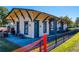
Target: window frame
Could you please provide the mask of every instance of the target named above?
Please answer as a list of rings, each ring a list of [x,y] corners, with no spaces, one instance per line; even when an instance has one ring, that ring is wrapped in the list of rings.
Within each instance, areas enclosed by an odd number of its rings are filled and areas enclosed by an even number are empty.
[[[28,21],[24,21],[24,34],[28,35]],[[27,28],[26,27],[27,24]],[[26,31],[27,30],[27,33]]]
[[[44,21],[43,24],[43,33],[47,33],[47,21]]]

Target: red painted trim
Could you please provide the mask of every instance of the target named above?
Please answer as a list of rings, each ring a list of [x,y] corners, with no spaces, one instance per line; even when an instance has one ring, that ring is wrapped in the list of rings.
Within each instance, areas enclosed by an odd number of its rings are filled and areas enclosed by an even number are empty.
[[[43,37],[44,47],[44,52],[47,52],[48,51],[47,46],[47,35],[45,33]]]
[[[48,52],[47,45],[47,35],[45,33],[42,38],[26,46],[19,48],[13,51],[20,52],[27,52],[32,48],[38,44],[39,44],[42,40],[44,44],[42,45],[40,45],[40,52],[42,52],[42,46],[44,46],[44,50],[43,48],[44,52]]]

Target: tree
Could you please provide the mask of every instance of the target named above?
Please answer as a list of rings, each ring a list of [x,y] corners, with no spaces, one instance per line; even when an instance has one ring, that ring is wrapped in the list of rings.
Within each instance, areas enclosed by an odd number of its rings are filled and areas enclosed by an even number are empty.
[[[77,17],[75,23],[75,24],[78,28],[79,24],[79,17]]]
[[[0,7],[0,26],[4,25],[8,23],[8,21],[3,18],[8,14],[8,9],[4,7]]]
[[[65,17],[59,17],[66,22],[68,26],[72,26],[74,22],[71,20],[72,19],[67,16],[63,16]]]

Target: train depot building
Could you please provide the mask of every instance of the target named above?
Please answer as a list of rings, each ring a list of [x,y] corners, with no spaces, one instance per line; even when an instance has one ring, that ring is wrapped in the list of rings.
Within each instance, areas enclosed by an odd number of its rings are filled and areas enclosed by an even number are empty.
[[[34,38],[40,37],[43,36],[44,32],[45,33],[48,35],[54,35],[54,34],[59,32],[66,31],[67,27],[67,23],[58,17],[53,15],[51,15],[47,13],[42,12],[35,10],[27,9],[17,8],[13,8],[6,17],[6,20],[12,20],[14,24],[15,33],[17,34],[21,34],[27,37]]]

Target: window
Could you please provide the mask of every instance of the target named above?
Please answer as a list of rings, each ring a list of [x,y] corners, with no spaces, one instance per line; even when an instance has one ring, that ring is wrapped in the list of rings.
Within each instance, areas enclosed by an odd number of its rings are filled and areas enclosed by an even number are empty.
[[[16,25],[17,28],[16,29],[18,34],[20,31],[20,24],[21,23],[17,22],[16,23],[17,27]]]
[[[53,30],[54,26],[53,28],[54,25],[52,20],[50,24],[51,24],[51,30]]]
[[[45,20],[43,23],[43,33],[46,33],[47,31],[47,22]]]
[[[28,22],[24,22],[24,34],[28,34]]]

